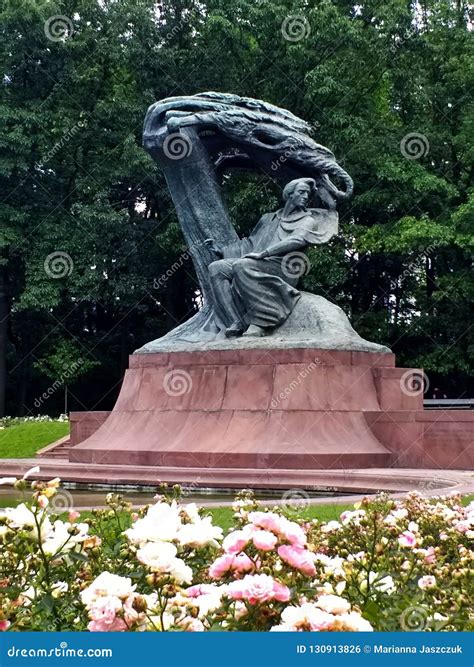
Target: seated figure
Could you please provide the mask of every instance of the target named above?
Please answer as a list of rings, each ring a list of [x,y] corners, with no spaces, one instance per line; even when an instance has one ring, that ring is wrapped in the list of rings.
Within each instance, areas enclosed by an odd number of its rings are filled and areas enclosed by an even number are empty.
[[[283,191],[284,205],[282,209],[262,216],[250,236],[220,249],[211,238],[205,241],[219,258],[208,266],[211,281],[213,305],[218,325],[227,337],[238,336],[261,336],[283,323],[292,311],[301,296],[296,286],[304,265],[304,250],[309,246],[325,243],[337,232],[338,217],[336,211],[319,208],[307,209],[311,195],[316,192],[316,182],[310,178],[301,178],[288,182]]]

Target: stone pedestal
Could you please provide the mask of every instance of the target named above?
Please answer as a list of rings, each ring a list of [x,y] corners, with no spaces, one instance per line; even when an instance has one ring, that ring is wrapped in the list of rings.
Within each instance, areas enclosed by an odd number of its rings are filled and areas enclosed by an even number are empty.
[[[364,352],[332,351],[306,348],[301,349],[249,350],[217,350],[205,352],[179,352],[132,355],[117,404],[105,421],[90,437],[70,449],[70,462],[217,469],[293,469],[298,470],[385,467],[392,466],[394,455],[373,428],[385,411],[422,410],[422,394],[410,395],[404,388],[403,377],[407,370],[394,367],[394,355]]]

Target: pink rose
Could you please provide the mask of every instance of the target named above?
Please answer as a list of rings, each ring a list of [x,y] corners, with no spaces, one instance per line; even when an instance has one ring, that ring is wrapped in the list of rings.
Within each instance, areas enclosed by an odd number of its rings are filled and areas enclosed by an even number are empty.
[[[224,550],[228,553],[237,553],[241,551],[245,548],[248,543],[250,539],[250,535],[248,533],[241,530],[236,530],[227,535],[223,541],[222,546]]]
[[[213,584],[196,584],[186,589],[185,592],[186,595],[191,598],[196,598],[201,596],[210,594],[218,592],[220,590],[220,586]]]
[[[7,620],[0,620],[0,631],[5,631],[8,629],[11,624],[11,622]]]
[[[117,613],[122,607],[121,600],[114,596],[104,596],[99,598],[94,602],[89,611],[89,616],[91,620],[96,621],[100,620],[110,624],[114,619]]]
[[[418,580],[418,585],[420,589],[424,590],[436,587],[436,579],[434,576],[430,575],[425,575]]]
[[[275,580],[273,588],[273,595],[274,599],[279,600],[277,601],[285,602],[289,601],[290,597],[290,591],[288,587]]]
[[[458,532],[463,533],[467,532],[470,528],[470,522],[465,520],[456,523],[454,527]]]
[[[247,587],[245,581],[246,577],[232,582],[228,585],[227,592],[234,600],[239,600],[243,599],[247,597]]]
[[[411,548],[413,548],[416,544],[416,538],[415,534],[410,531],[405,531],[398,537],[398,541],[400,545],[401,546]]]
[[[40,495],[37,499],[37,500],[39,507],[43,509],[47,507],[49,503],[49,499],[44,495]]]
[[[198,597],[204,593],[202,584],[198,584],[190,587],[185,590],[187,596],[193,598]]]
[[[251,522],[256,526],[263,529],[270,531],[279,535],[280,531],[281,521],[282,517],[272,512],[251,512],[248,517]]]
[[[436,555],[434,547],[429,547],[425,552],[424,559],[427,564],[433,564],[436,560]]]
[[[252,570],[256,568],[253,562],[245,553],[235,554],[231,569],[240,573],[253,571]]]
[[[123,607],[120,599],[114,596],[102,596],[95,601],[89,610],[89,617],[91,620],[87,628],[92,632],[100,632],[125,631],[127,626],[124,620],[116,616],[117,612]]]
[[[288,601],[290,597],[290,591],[286,586],[275,580],[271,576],[264,574],[259,574],[255,575],[247,575],[241,580],[229,584],[228,589],[228,594],[235,600],[247,599],[250,604],[254,604],[274,599],[280,601]]]
[[[299,524],[290,521],[284,517],[272,512],[251,512],[248,517],[251,522],[256,526],[264,530],[271,532],[295,545],[302,546],[306,545],[306,534]]]
[[[209,569],[209,576],[214,579],[221,579],[227,572],[232,571],[242,573],[251,571],[256,568],[254,562],[244,553],[240,553],[238,554],[225,554],[217,558],[211,565]]]
[[[119,618],[115,618],[110,624],[104,621],[90,621],[87,627],[89,631],[94,632],[122,632],[127,630],[127,626],[124,620]]]
[[[282,526],[282,533],[285,539],[295,546],[305,547],[306,543],[306,535],[305,533],[299,524],[286,520]]]
[[[255,547],[263,551],[271,551],[275,546],[278,540],[276,536],[272,533],[268,531],[262,530],[257,530],[253,535],[253,542]]]
[[[314,576],[316,573],[316,569],[314,565],[314,557],[312,553],[302,547],[289,545],[282,545],[277,549],[279,557],[292,567],[309,576]]]
[[[233,554],[224,554],[216,559],[211,565],[209,569],[209,576],[213,579],[218,579],[222,578],[224,574],[231,570],[234,559]]]

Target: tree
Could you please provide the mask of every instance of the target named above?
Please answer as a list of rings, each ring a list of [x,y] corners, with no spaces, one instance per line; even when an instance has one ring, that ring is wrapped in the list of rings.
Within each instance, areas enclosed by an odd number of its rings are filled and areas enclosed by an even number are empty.
[[[0,1],[0,37],[2,146],[0,165],[0,415],[4,410],[2,394],[8,386],[7,407],[10,412],[34,411],[34,401],[52,382],[46,373],[58,355],[88,359],[87,371],[71,385],[72,405],[82,409],[111,406],[129,353],[196,312],[196,281],[162,174],[141,147],[141,127],[148,104],[167,96],[217,90],[261,98],[290,110],[312,123],[317,141],[331,148],[355,182],[355,196],[340,209],[341,233],[327,248],[311,251],[312,268],[303,285],[342,305],[363,337],[389,344],[397,353],[399,364],[423,366],[434,384],[456,396],[468,391],[473,358],[468,326],[473,289],[470,259],[473,223],[473,82],[472,12],[465,1],[429,0],[420,3],[392,0],[261,1],[245,0],[40,0]],[[231,173],[223,182],[232,217],[247,221],[240,234],[251,228],[262,212],[276,205],[280,194],[274,182],[260,174]],[[62,399],[57,392],[48,402],[49,411],[61,412]]]

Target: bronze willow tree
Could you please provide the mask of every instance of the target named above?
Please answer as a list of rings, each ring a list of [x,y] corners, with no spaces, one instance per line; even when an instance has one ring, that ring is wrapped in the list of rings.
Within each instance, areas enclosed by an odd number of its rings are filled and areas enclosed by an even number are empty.
[[[191,96],[168,98],[155,103],[149,109],[144,124],[143,138],[144,146],[164,171],[186,242],[192,257],[204,301],[203,307],[193,319],[180,327],[177,335],[208,328],[212,318],[208,267],[214,257],[204,240],[212,238],[222,247],[233,243],[238,237],[223,201],[219,183],[225,170],[234,168],[250,170],[259,170],[280,181],[282,186],[292,179],[307,176],[315,179],[320,199],[327,209],[335,209],[336,201],[348,198],[354,189],[352,179],[337,162],[332,152],[311,138],[309,125],[288,111],[262,101],[231,94],[207,92]],[[331,180],[331,176],[342,182],[345,190],[340,190]]]

